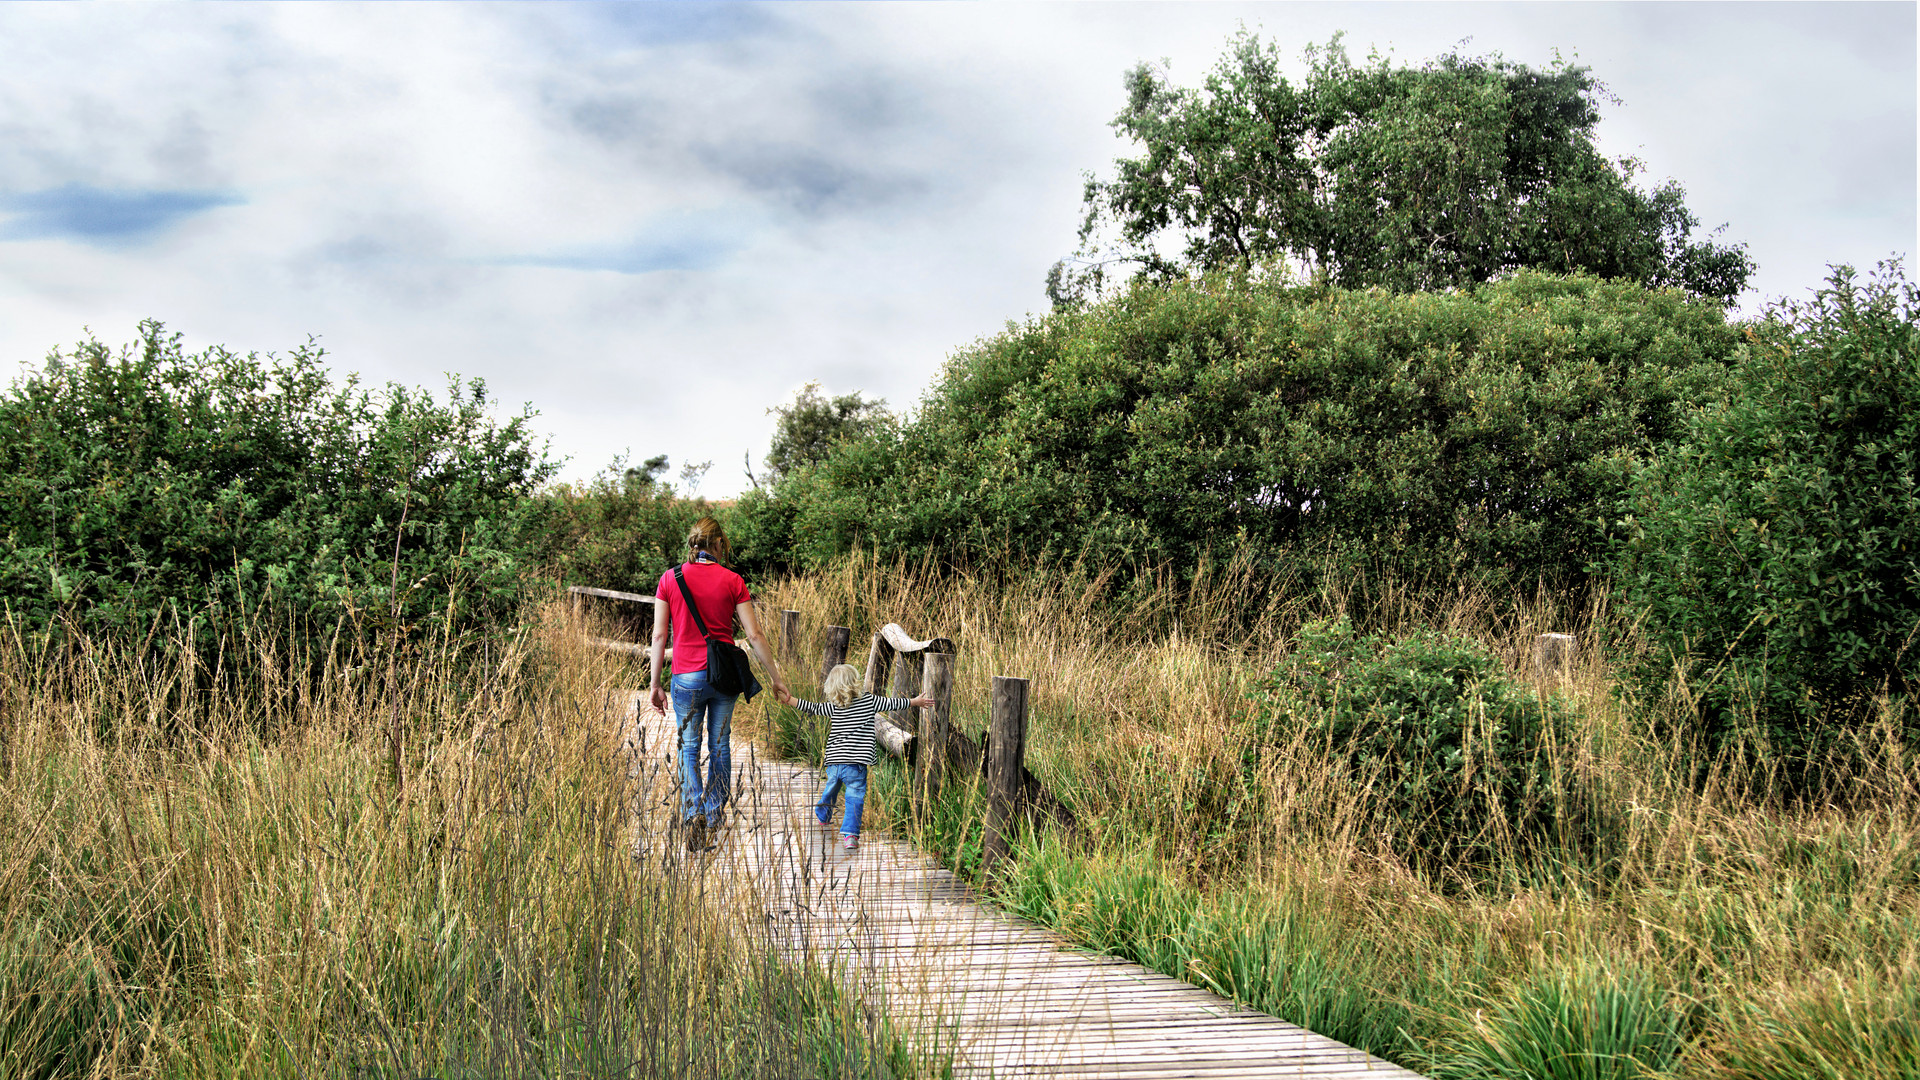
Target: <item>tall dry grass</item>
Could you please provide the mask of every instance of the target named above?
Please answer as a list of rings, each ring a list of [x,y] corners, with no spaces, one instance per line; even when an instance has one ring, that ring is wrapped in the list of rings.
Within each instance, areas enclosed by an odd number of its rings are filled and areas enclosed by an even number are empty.
[[[895,1034],[821,972],[784,959],[734,881],[682,856],[655,817],[674,802],[657,769],[635,771],[617,741],[616,689],[643,684],[630,669],[585,647],[555,605],[494,641],[320,660],[257,623],[220,658],[146,642],[35,639],[9,624],[0,649],[0,923],[0,1077],[237,1076],[891,1076],[926,1071]]]
[[[1888,722],[1861,733],[1853,760],[1827,793],[1787,800],[1771,786],[1763,759],[1711,758],[1689,743],[1670,702],[1623,703],[1597,641],[1632,648],[1631,622],[1598,604],[1543,594],[1518,600],[1457,589],[1438,594],[1371,580],[1300,596],[1251,579],[1243,567],[1114,599],[1099,578],[1076,566],[1008,571],[995,582],[854,558],[834,569],[763,587],[761,608],[802,612],[802,641],[817,642],[825,624],[851,625],[858,655],[868,634],[887,621],[956,640],[955,715],[977,735],[995,673],[1031,678],[1028,764],[1079,816],[1076,835],[1029,835],[1011,872],[991,885],[1002,902],[1098,948],[1134,957],[1406,1064],[1451,1076],[1908,1076],[1920,1069],[1920,777],[1913,751],[1887,740]],[[1387,634],[1427,627],[1477,639],[1503,658],[1512,679],[1528,684],[1534,635],[1572,631],[1587,645],[1575,671],[1535,690],[1561,698],[1577,723],[1552,771],[1557,798],[1593,798],[1606,812],[1598,842],[1581,851],[1511,847],[1497,865],[1447,881],[1413,873],[1381,839],[1393,819],[1369,792],[1329,766],[1324,748],[1303,739],[1274,742],[1250,722],[1249,687],[1272,668],[1306,619],[1344,616]],[[959,783],[933,811],[915,820],[899,774],[882,769],[871,802],[874,824],[910,833],[965,867],[978,826],[977,790]],[[818,657],[800,657],[796,692],[818,677]],[[791,730],[764,735],[794,747]]]

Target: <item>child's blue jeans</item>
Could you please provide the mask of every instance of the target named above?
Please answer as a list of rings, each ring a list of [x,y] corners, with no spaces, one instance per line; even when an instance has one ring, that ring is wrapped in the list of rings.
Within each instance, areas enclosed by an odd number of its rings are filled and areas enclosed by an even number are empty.
[[[823,824],[831,823],[834,802],[844,787],[845,793],[845,810],[840,831],[842,835],[859,836],[860,823],[867,786],[867,766],[855,764],[828,764],[825,769],[827,778],[825,787],[815,807],[816,818]]]

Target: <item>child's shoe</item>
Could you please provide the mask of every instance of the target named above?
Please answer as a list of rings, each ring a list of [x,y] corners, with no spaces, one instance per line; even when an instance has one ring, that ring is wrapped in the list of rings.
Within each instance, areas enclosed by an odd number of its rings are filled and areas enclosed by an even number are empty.
[[[816,819],[823,828],[831,828],[833,823],[831,811],[824,811],[817,807],[815,809]]]
[[[843,835],[843,847],[845,851],[850,852],[857,850],[858,844],[858,837],[853,834]]]

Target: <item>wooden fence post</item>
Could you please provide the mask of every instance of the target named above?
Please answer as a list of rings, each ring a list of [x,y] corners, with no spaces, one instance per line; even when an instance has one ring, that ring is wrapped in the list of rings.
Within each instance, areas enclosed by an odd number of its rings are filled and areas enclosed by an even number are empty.
[[[577,591],[571,591],[570,596],[570,613],[573,623],[577,625],[582,623],[585,596]]]
[[[1577,656],[1577,640],[1573,635],[1561,633],[1540,634],[1536,638],[1533,659],[1534,674],[1537,680],[1545,682],[1560,682],[1570,675]]]
[[[871,639],[870,649],[863,679],[863,692],[882,694],[886,685],[886,677],[891,667],[894,654],[893,646],[879,633],[875,633]]]
[[[1026,733],[1029,680],[995,675],[992,684],[992,707],[987,764],[988,799],[983,850],[983,871],[991,871],[1009,855],[1011,833],[1023,788],[1023,762]]]
[[[948,653],[926,653],[919,696],[933,698],[933,707],[918,709],[918,732],[917,789],[924,800],[937,794],[943,782],[949,755],[950,704],[953,655]]]
[[[819,684],[823,687],[828,674],[834,666],[844,663],[852,632],[849,627],[829,625],[825,631],[825,643],[819,680]]]
[[[925,653],[898,653],[888,696],[910,699],[918,695],[918,689],[922,681],[923,659]],[[914,726],[912,712],[910,711],[890,716],[899,726],[910,729]]]
[[[791,662],[798,657],[799,641],[799,611],[786,609],[781,611],[781,638],[779,659],[784,662]]]

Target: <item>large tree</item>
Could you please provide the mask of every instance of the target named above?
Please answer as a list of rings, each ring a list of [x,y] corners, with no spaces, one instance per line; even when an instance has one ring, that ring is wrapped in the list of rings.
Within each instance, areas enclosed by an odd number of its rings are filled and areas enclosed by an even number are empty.
[[[1250,270],[1284,260],[1337,286],[1422,290],[1474,285],[1518,268],[1591,273],[1731,301],[1755,269],[1743,245],[1720,245],[1692,236],[1698,224],[1676,182],[1645,192],[1632,184],[1637,162],[1608,160],[1592,142],[1602,88],[1587,69],[1559,61],[1541,71],[1500,59],[1449,54],[1418,68],[1396,67],[1377,55],[1361,66],[1351,62],[1337,40],[1307,52],[1309,75],[1298,87],[1282,76],[1276,47],[1242,31],[1199,90],[1173,86],[1164,70],[1142,64],[1127,75],[1128,101],[1112,126],[1144,147],[1142,156],[1118,159],[1113,179],[1088,179],[1080,252],[1050,273],[1047,290],[1058,304],[1096,292],[1116,262],[1161,279],[1228,267]],[[1176,257],[1164,251],[1168,235],[1185,246]]]
[[[776,429],[765,461],[766,481],[775,483],[796,470],[824,459],[836,443],[862,436],[890,417],[884,399],[865,399],[859,391],[830,398],[822,394],[819,382],[810,382],[797,392],[790,403],[769,408],[766,412],[777,417]],[[761,478],[754,478],[749,470],[749,477],[757,486]]]

